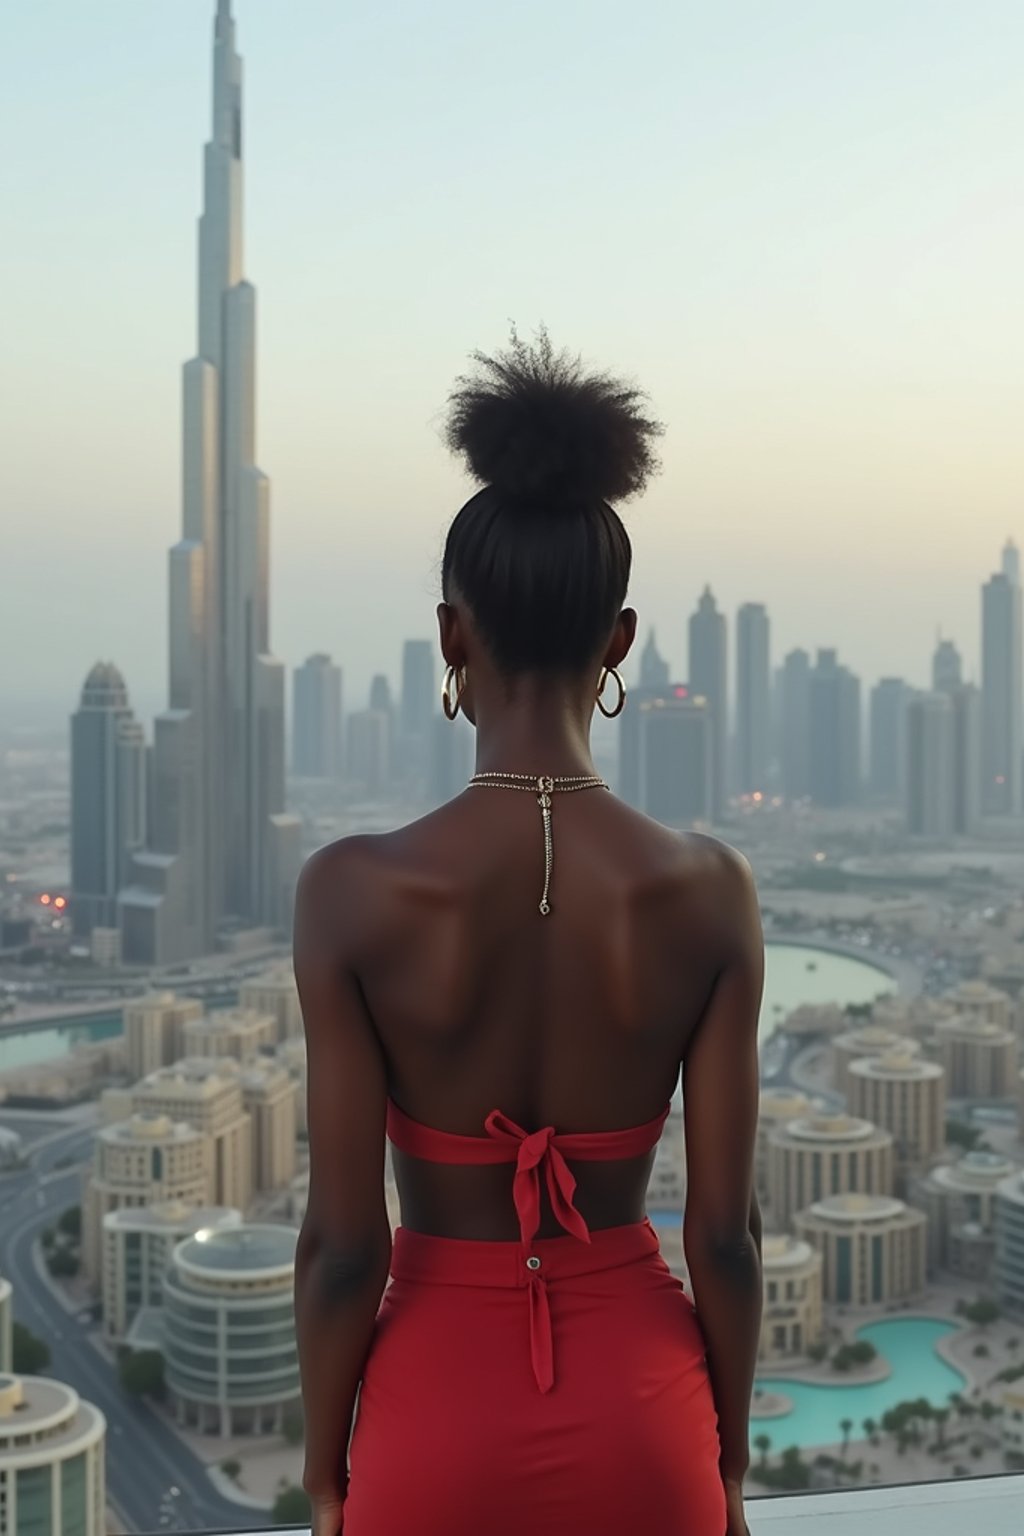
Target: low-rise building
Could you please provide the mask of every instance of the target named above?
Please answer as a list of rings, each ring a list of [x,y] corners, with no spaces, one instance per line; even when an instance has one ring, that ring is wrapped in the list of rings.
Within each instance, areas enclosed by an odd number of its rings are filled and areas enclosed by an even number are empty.
[[[244,1064],[256,1059],[261,1052],[272,1049],[277,1042],[277,1022],[272,1014],[239,1008],[221,1010],[189,1021],[183,1032],[183,1056],[198,1059],[230,1058]]]
[[[210,1150],[202,1133],[186,1122],[172,1120],[169,1115],[136,1113],[125,1121],[102,1127],[94,1139],[93,1164],[86,1184],[83,1207],[82,1257],[85,1274],[96,1285],[101,1279],[103,1221],[109,1212],[125,1208],[139,1208],[173,1201],[192,1206],[207,1202],[210,1183]]]
[[[239,992],[239,1003],[242,1008],[254,1010],[259,1013],[272,1015],[276,1019],[278,1041],[282,1042],[303,1035],[303,1024],[301,1010],[293,969],[289,965],[279,967],[242,983]]]
[[[930,1272],[946,1269],[964,1278],[983,1283],[990,1278],[995,1251],[996,1196],[999,1188],[1014,1172],[1014,1163],[997,1153],[972,1151],[953,1163],[936,1166],[912,1185],[910,1202],[928,1217],[928,1255]]]
[[[179,1422],[204,1432],[226,1436],[280,1432],[285,1409],[298,1399],[300,1390],[292,1291],[297,1231],[284,1226],[244,1225],[186,1239],[174,1252],[163,1285],[164,1304],[161,1325],[168,1391]]]
[[[777,1127],[768,1136],[768,1195],[773,1229],[787,1231],[796,1212],[828,1196],[850,1192],[891,1196],[893,1189],[893,1140],[890,1133],[863,1119],[846,1114],[809,1114]]]
[[[242,1213],[231,1208],[188,1205],[178,1200],[143,1208],[126,1207],[112,1211],[103,1218],[102,1249],[102,1305],[103,1335],[111,1342],[125,1339],[141,1310],[162,1306],[162,1282],[175,1248],[188,1237],[241,1225]]]
[[[54,1380],[0,1373],[0,1536],[104,1536],[106,1525],[104,1458],[106,1421],[99,1409],[81,1399],[72,1388]]]
[[[807,1242],[785,1234],[774,1234],[764,1237],[762,1257],[764,1303],[758,1360],[767,1364],[805,1355],[823,1337],[823,1288],[821,1255]]]
[[[927,1260],[926,1217],[897,1198],[850,1193],[829,1197],[796,1214],[794,1225],[798,1235],[817,1249],[823,1259],[823,1292],[825,1301],[839,1306],[878,1307],[920,1294],[925,1289]]]
[[[257,1192],[268,1193],[288,1187],[295,1174],[297,1147],[297,1086],[283,1065],[272,1059],[261,1059],[246,1064],[241,1075],[243,1104],[251,1123],[252,1161],[252,1188]]]
[[[207,1139],[207,1203],[247,1210],[252,1198],[252,1125],[243,1103],[240,1064],[233,1060],[187,1058],[148,1075],[132,1091],[132,1107],[137,1112],[166,1115],[175,1120],[189,1123]]]
[[[180,997],[169,990],[147,995],[129,1002],[124,1008],[124,1033],[128,1071],[132,1078],[138,1080],[184,1056],[184,1030],[186,1023],[203,1017],[203,1004],[197,999]]]

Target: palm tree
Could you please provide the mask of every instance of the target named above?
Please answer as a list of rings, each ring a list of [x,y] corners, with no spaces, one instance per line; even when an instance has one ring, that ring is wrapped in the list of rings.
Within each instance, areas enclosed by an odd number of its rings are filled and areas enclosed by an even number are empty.
[[[771,1437],[764,1433],[759,1433],[754,1440],[754,1445],[760,1454],[760,1466],[763,1468],[766,1464],[767,1456],[771,1446]]]
[[[878,1427],[877,1422],[871,1417],[863,1419],[862,1427],[872,1446],[877,1445],[877,1433]]]
[[[946,1408],[933,1410],[933,1415],[938,1430],[937,1447],[940,1452],[946,1450],[946,1444],[944,1435],[945,1427],[950,1415],[950,1409]]]
[[[845,1418],[839,1422],[843,1436],[842,1453],[844,1459],[847,1453],[850,1437],[853,1427],[853,1421],[849,1418]]]

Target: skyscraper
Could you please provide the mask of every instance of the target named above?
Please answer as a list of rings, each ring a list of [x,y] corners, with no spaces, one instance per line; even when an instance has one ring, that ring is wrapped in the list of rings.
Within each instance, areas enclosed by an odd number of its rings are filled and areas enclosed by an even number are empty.
[[[770,677],[770,623],[766,608],[761,603],[746,603],[739,608],[737,619],[737,787],[740,793],[762,792],[766,789],[769,767],[771,720]]]
[[[639,685],[642,689],[662,690],[668,688],[670,679],[670,671],[668,662],[662,655],[658,649],[655,630],[651,627],[641,653]]]
[[[949,692],[933,692],[919,695],[911,700],[906,711],[907,727],[906,826],[910,834],[937,839],[950,839],[955,831],[956,811],[956,785],[955,720],[952,696]]]
[[[123,676],[114,664],[97,662],[89,672],[82,689],[79,708],[71,717],[71,870],[73,927],[77,935],[88,935],[94,927],[117,926],[117,894],[126,877],[134,852],[146,843],[146,748],[142,727],[132,713]]]
[[[974,832],[981,813],[981,697],[978,688],[970,683],[950,691],[953,712],[954,760],[954,831],[960,835],[969,835]]]
[[[1022,674],[1022,627],[1021,590],[1018,582],[1005,572],[1007,563],[1014,568],[1013,551],[1004,551],[1004,571],[993,575],[982,589],[982,721],[983,811],[988,815],[1019,816],[1022,810],[1022,756],[1024,752],[1024,678]]]
[[[292,767],[295,776],[327,779],[337,778],[341,772],[342,672],[325,653],[311,655],[293,674]]]
[[[670,827],[682,829],[710,819],[713,799],[712,761],[713,743],[713,720],[706,700],[693,697],[685,685],[678,685],[655,697],[647,697],[639,706],[639,767],[641,810]]]
[[[904,801],[907,791],[907,713],[911,690],[902,678],[888,677],[879,680],[871,691],[869,709],[869,781],[872,794],[880,799],[898,802]]]
[[[1019,586],[1021,573],[1020,564],[1020,555],[1018,547],[1012,538],[1008,538],[1003,548],[1001,558],[1001,571],[1012,584]]]
[[[962,685],[963,681],[962,659],[959,650],[951,640],[939,638],[932,660],[932,691],[948,691]]]
[[[806,650],[798,648],[788,653],[782,666],[779,684],[782,790],[788,800],[800,800],[810,793],[810,657]]]
[[[198,353],[183,370],[183,536],[170,552],[170,708],[156,725],[154,778],[160,795],[173,797],[149,853],[136,862],[134,885],[121,894],[125,957],[142,961],[172,960],[212,947],[217,929],[226,918],[249,926],[267,921],[285,877],[275,867],[274,820],[284,809],[284,671],[269,653],[269,483],[256,464],[256,294],[243,275],[243,220],[242,62],[236,50],[230,0],[218,0],[214,31],[212,134],[204,158],[204,205],[198,228]]]
[[[424,791],[429,776],[431,749],[431,723],[440,713],[435,661],[435,645],[432,641],[408,639],[404,642],[402,656],[399,745],[399,770],[407,790],[415,795]]]
[[[712,742],[712,820],[721,821],[727,790],[727,762],[726,749],[728,722],[727,655],[727,628],[725,616],[719,611],[710,587],[705,587],[695,611],[689,621],[689,683],[692,694],[706,699],[711,721]]]
[[[860,798],[861,764],[860,680],[839,662],[835,649],[818,650],[816,664],[810,675],[809,711],[810,729],[810,796],[817,804],[824,807],[840,807],[855,803]]]

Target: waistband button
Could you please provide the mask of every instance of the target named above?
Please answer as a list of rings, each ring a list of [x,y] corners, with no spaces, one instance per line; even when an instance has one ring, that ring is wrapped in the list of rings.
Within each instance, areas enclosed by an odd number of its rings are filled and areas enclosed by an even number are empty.
[[[533,1271],[538,1271],[541,1267],[541,1259],[536,1256],[531,1256],[526,1259],[526,1264],[529,1269]]]

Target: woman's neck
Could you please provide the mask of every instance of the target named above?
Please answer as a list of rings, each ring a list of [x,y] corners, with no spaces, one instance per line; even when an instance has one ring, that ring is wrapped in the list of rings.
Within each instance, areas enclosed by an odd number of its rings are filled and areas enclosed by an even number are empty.
[[[519,687],[511,700],[474,699],[477,729],[476,772],[534,773],[556,776],[596,773],[588,737],[593,704],[562,688],[540,685],[532,688]]]

